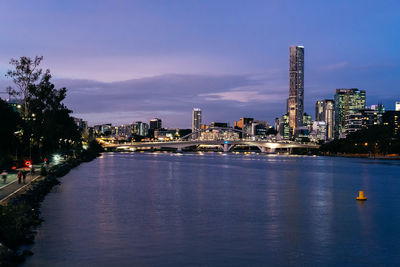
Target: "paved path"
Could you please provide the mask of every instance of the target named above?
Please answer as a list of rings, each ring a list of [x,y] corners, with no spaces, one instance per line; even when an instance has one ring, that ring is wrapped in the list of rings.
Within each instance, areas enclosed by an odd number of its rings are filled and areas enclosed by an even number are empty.
[[[25,183],[20,182],[22,183],[20,184],[18,183],[17,174],[16,172],[12,172],[12,173],[8,175],[6,183],[4,184],[2,179],[0,179],[0,204],[2,204],[6,202],[10,197],[22,190],[26,189],[26,188],[31,182],[40,177],[39,173],[41,165],[34,165],[36,171],[34,175],[32,177],[30,173],[27,173]]]

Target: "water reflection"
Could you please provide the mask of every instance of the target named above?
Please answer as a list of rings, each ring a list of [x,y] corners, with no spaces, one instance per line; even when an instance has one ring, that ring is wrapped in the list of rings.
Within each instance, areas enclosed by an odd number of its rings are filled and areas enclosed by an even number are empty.
[[[187,154],[165,153],[109,153],[70,172],[63,180],[62,186],[45,199],[42,210],[46,220],[40,229],[33,250],[35,255],[27,261],[27,265],[46,266],[92,265],[145,266],[210,265],[214,266],[283,265],[393,265],[400,264],[399,251],[400,200],[397,193],[400,183],[398,177],[399,167],[395,164],[364,164],[365,160],[335,158],[278,156],[250,154],[201,153]],[[355,196],[362,187],[367,193],[368,201],[362,204],[355,201]]]

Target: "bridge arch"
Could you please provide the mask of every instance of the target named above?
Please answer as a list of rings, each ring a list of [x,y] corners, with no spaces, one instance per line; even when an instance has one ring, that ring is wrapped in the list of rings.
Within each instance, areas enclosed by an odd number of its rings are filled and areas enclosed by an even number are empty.
[[[205,129],[201,129],[186,135],[180,138],[179,140],[187,140],[191,137],[198,134],[199,133],[215,130],[229,131],[234,132],[240,133],[249,137],[254,137],[254,135],[248,133],[242,130],[237,129],[233,128],[225,127],[212,127]]]

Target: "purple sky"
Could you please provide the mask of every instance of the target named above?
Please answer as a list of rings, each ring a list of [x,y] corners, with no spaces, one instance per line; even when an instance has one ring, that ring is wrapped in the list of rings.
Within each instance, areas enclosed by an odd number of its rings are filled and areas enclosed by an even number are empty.
[[[44,55],[43,68],[50,68],[57,86],[65,86],[68,90],[66,105],[74,111],[74,116],[81,117],[93,124],[110,122],[114,124],[129,123],[137,120],[148,121],[154,117],[160,117],[166,127],[190,127],[192,107],[202,108],[204,122],[218,121],[231,123],[243,116],[270,121],[285,112],[288,89],[289,45],[305,45],[305,110],[314,117],[314,104],[317,99],[333,98],[334,88],[358,88],[367,90],[367,105],[383,102],[388,109],[394,109],[394,102],[400,100],[400,4],[399,0],[371,1],[366,0],[354,1],[269,1],[265,0],[171,1],[22,1],[0,1],[0,90],[4,92],[7,82],[5,75],[10,57]]]

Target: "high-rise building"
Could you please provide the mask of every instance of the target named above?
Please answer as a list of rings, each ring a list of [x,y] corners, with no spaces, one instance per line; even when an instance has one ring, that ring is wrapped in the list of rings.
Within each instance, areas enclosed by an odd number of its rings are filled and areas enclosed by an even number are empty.
[[[323,121],[325,122],[326,134],[326,139],[328,140],[333,139],[334,125],[334,101],[329,99],[324,99],[326,100],[321,100],[317,101],[315,107],[316,111],[315,116],[315,121]]]
[[[363,128],[368,128],[372,126],[381,124],[382,122],[382,120],[383,112],[379,112],[378,110],[370,109],[366,109],[360,111],[362,119],[362,124]]]
[[[287,101],[287,112],[289,116],[289,125],[292,136],[293,135],[296,127],[301,127],[303,124],[304,102],[304,46],[290,46],[290,59],[289,74],[290,78],[289,89],[289,97]]]
[[[194,108],[192,112],[192,132],[194,133],[200,130],[201,129],[202,115],[201,109],[197,108]],[[195,139],[197,139],[200,137],[200,133],[197,133],[193,135],[194,140]]]
[[[150,129],[154,130],[157,129],[161,129],[162,127],[162,120],[158,118],[153,118],[155,119],[150,120]]]
[[[365,90],[354,89],[336,89],[334,102],[335,124],[334,122],[335,129],[334,134],[336,138],[345,138],[346,124],[349,122],[354,122],[355,118],[354,116],[349,116],[347,115],[358,114],[360,115],[356,118],[361,117],[360,110],[365,109],[366,101],[366,94]],[[348,129],[353,129],[352,127],[348,127]],[[356,125],[358,126],[358,121]]]
[[[277,130],[279,135],[282,139],[286,140],[290,139],[290,132],[289,121],[289,117],[286,113],[279,118],[279,127]]]
[[[326,129],[326,122],[324,121],[314,121],[313,124],[312,128],[312,132],[310,134],[310,139],[317,142],[320,141],[326,141],[327,136],[326,135],[327,130]]]
[[[239,121],[235,121],[234,123],[234,127],[238,129],[242,129],[246,126],[244,125],[251,124],[254,120],[254,118],[249,118],[242,117]]]
[[[383,121],[383,125],[389,126],[394,129],[393,130],[395,135],[400,134],[400,111],[387,111],[383,114],[382,121]]]
[[[398,102],[395,102],[395,111],[400,111],[400,101],[396,101]]]
[[[138,121],[134,123],[132,128],[133,134],[140,136],[147,136],[148,134],[149,125],[146,123],[140,122],[142,121]]]
[[[312,130],[312,128],[313,124],[311,115],[309,115],[306,113],[304,113],[303,116],[303,127],[307,128],[310,133]]]

